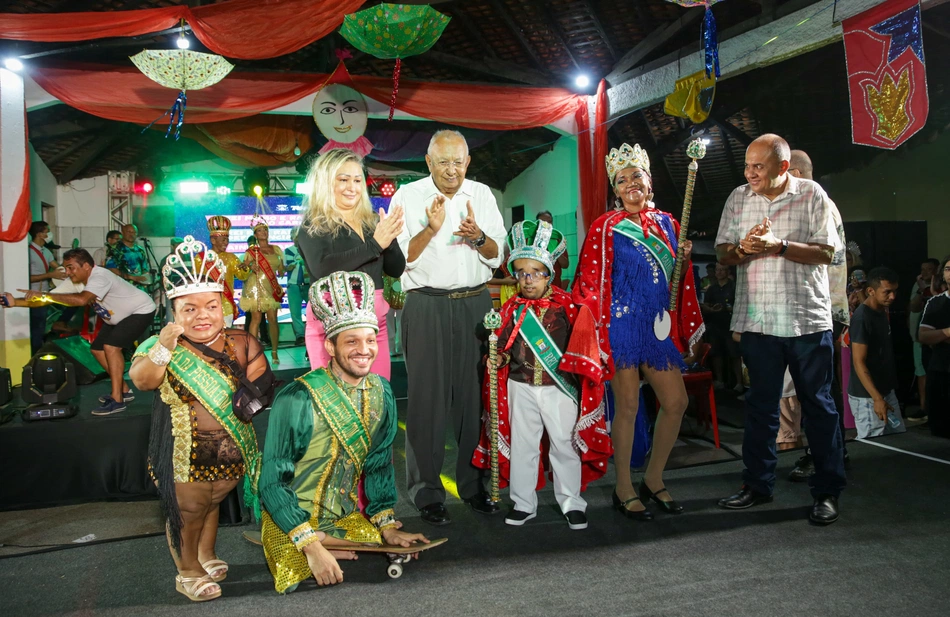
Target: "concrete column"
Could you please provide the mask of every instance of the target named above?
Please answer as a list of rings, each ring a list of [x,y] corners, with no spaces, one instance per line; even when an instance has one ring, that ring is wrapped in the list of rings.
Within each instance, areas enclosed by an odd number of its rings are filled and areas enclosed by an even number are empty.
[[[24,168],[28,154],[24,146],[26,133],[25,116],[24,83],[22,76],[0,67],[0,216],[6,230],[22,191]],[[15,308],[0,310],[0,366],[10,369],[14,384],[19,383],[22,366],[27,363],[30,357],[29,309]],[[0,290],[16,294],[16,289],[27,289],[29,284],[28,242],[25,238],[16,243],[0,242]]]

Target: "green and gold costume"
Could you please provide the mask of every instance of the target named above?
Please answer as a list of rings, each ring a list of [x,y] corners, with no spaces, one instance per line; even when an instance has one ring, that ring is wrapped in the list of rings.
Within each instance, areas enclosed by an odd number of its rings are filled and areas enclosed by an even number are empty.
[[[276,590],[281,593],[312,576],[305,556],[290,539],[312,530],[321,531],[332,537],[367,544],[382,544],[380,530],[397,525],[393,510],[397,498],[392,457],[392,445],[397,429],[396,405],[389,382],[372,373],[355,386],[342,382],[331,370],[320,368],[300,377],[278,394],[270,413],[259,487],[263,509],[262,538],[267,563],[274,578]],[[358,486],[362,474],[367,502],[365,515],[358,510]]]

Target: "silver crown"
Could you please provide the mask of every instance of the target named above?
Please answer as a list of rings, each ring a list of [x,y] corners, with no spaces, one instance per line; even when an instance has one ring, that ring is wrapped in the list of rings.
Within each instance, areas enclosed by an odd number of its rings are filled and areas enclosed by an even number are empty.
[[[209,249],[202,243],[189,234],[168,258],[162,269],[163,286],[168,299],[190,294],[206,292],[224,292],[225,265],[213,250]]]
[[[314,314],[324,325],[326,338],[330,338],[340,332],[355,328],[368,327],[378,331],[379,327],[375,309],[375,288],[372,278],[367,274],[359,271],[351,272],[338,271],[315,282],[309,290],[310,306]]]

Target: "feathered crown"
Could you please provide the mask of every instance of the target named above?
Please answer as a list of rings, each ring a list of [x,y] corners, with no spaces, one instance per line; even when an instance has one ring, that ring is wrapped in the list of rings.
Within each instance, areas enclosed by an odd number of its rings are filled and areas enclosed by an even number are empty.
[[[251,218],[251,228],[255,229],[259,226],[269,227],[267,222],[263,215],[258,214]]]
[[[185,295],[206,292],[223,292],[225,267],[222,261],[213,250],[208,250],[204,244],[189,235],[184,240],[168,258],[162,269],[162,279],[166,296],[170,299]]]
[[[225,235],[229,235],[232,223],[226,216],[211,216],[207,221],[207,225],[210,236]]]
[[[631,167],[638,167],[650,175],[650,162],[646,151],[636,144],[632,147],[628,144],[624,143],[619,149],[615,148],[610,150],[609,154],[605,158],[609,180],[612,184],[618,172],[626,168]]]
[[[513,272],[513,262],[518,259],[532,259],[543,263],[548,269],[549,275],[554,273],[554,263],[567,250],[563,234],[545,221],[524,221],[516,224],[511,228],[506,240],[510,253],[508,260],[509,271]]]
[[[378,332],[378,322],[375,310],[375,287],[372,279],[367,273],[338,271],[315,282],[309,290],[310,307],[314,314],[323,324],[327,338],[331,338],[340,332],[354,328],[369,327]]]

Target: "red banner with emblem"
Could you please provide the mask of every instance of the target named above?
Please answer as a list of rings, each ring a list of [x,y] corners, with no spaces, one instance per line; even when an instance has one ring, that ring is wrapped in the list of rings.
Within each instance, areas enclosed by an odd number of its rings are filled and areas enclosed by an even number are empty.
[[[926,122],[929,106],[919,0],[888,0],[871,9],[843,21],[843,27],[852,118],[852,137],[854,143],[894,150],[922,128]]]

